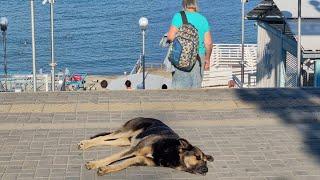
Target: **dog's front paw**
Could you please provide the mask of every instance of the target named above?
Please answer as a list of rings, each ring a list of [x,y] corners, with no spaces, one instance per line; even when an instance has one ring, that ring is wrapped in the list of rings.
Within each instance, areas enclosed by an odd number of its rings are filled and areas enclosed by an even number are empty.
[[[87,162],[85,165],[85,167],[89,170],[95,169],[99,168],[99,164],[93,161],[89,161],[91,162]]]
[[[82,140],[84,141],[80,141],[78,144],[78,149],[80,150],[84,150],[88,148],[88,147],[87,143],[88,144],[87,140]]]
[[[100,167],[97,172],[98,176],[102,176],[108,173],[109,173],[108,170],[108,168],[106,167]]]

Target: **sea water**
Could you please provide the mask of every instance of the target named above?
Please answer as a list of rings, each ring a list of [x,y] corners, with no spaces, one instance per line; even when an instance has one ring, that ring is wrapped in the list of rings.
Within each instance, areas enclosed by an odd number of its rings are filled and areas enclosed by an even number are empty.
[[[174,14],[181,10],[181,0],[117,0],[113,1],[109,0],[56,0],[54,5],[55,45],[55,56],[58,71],[67,68],[72,72],[86,72],[90,74],[113,75],[125,72],[130,72],[141,52],[141,34],[138,23],[139,19],[143,16],[149,18],[149,25],[147,30],[146,43],[146,59],[147,63],[161,63],[166,53],[166,49],[159,48],[159,42],[163,34],[167,32]],[[0,17],[6,16],[9,20],[7,54],[8,52],[8,65],[9,73],[32,73],[32,65],[30,5],[30,0],[0,0]],[[211,26],[214,43],[241,43],[241,0],[199,0],[200,12],[206,16]],[[43,5],[41,0],[35,0],[36,32],[36,54],[37,70],[42,69],[44,73],[48,73],[50,69],[49,63],[51,63],[50,8],[49,4]],[[256,30],[252,21],[246,21],[246,43],[256,43]],[[0,74],[3,74],[3,52],[2,37],[1,35],[0,54]],[[257,5],[260,0],[251,0],[246,6],[246,11],[248,11]]]

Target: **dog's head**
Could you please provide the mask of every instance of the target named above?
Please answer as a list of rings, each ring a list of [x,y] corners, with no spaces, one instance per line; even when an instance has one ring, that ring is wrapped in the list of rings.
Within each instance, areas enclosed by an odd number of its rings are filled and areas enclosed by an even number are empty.
[[[187,140],[183,139],[179,139],[180,144],[179,149],[180,161],[181,159],[182,165],[181,170],[183,170],[190,173],[197,174],[205,175],[208,171],[207,162],[212,162],[215,160],[212,156],[204,154],[199,148],[191,145]]]

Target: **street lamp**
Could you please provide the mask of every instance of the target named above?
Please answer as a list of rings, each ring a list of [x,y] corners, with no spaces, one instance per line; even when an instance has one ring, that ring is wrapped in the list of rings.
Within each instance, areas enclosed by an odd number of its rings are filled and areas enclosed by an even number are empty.
[[[9,90],[7,88],[7,33],[6,33],[8,26],[8,19],[5,17],[1,17],[0,22],[0,27],[2,32],[3,38],[4,55],[4,67],[5,83],[5,87],[4,85],[5,91]]]
[[[51,67],[51,82],[52,86],[51,87],[53,93],[55,90],[55,67],[57,64],[55,63],[54,48],[54,6],[55,0],[45,0],[41,3],[44,5],[48,2],[50,3],[50,11],[51,27],[51,63],[49,64]]]
[[[244,80],[244,62],[245,64],[244,59],[244,49],[245,33],[245,21],[244,23],[245,19],[245,3],[249,2],[249,0],[241,0],[242,4],[242,18],[241,16],[242,22],[242,32],[241,36],[242,52],[242,57],[240,65],[241,65],[241,80],[242,86],[243,88]]]
[[[139,21],[139,25],[141,30],[142,30],[142,41],[143,39],[142,48],[142,58],[143,74],[143,89],[145,89],[145,32],[148,26],[148,19],[144,17],[141,17]]]
[[[33,89],[35,93],[37,91],[37,87],[36,70],[36,57],[35,34],[35,23],[34,6],[34,0],[30,0],[30,4],[31,18],[31,24],[32,40],[32,54],[33,70]]]

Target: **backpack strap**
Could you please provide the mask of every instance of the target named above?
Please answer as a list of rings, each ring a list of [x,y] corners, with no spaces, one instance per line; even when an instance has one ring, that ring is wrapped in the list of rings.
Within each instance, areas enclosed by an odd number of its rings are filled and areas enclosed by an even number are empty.
[[[182,18],[183,24],[188,24],[187,16],[186,15],[185,11],[181,11],[180,13]]]

